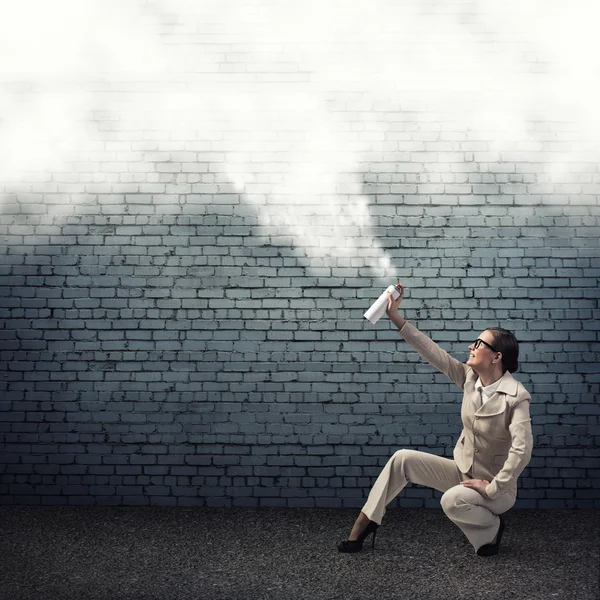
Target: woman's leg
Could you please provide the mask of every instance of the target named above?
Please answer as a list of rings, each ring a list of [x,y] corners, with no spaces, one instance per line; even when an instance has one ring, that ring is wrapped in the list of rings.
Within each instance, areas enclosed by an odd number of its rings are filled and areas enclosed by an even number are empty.
[[[441,504],[445,513],[463,532],[476,551],[483,545],[494,543],[499,529],[500,521],[498,515],[507,511],[515,504],[516,496],[510,491],[493,500],[487,499],[475,490],[461,485],[457,485],[447,490],[442,497]]]
[[[362,510],[362,514],[371,520],[380,524],[385,513],[386,507],[401,491],[409,482],[433,488],[443,492],[459,484],[464,478],[453,460],[423,452],[403,449],[398,451],[390,458],[376,481]],[[357,534],[365,528],[361,525],[369,523],[360,515],[355,525],[359,530]],[[356,532],[354,527],[351,534]]]

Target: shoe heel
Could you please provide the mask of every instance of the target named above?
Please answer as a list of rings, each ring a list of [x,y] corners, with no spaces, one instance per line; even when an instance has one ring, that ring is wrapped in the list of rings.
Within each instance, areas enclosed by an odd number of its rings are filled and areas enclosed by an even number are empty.
[[[368,525],[356,540],[343,540],[338,546],[338,551],[343,552],[359,552],[362,550],[363,542],[365,541],[369,534],[373,533],[372,546],[374,549],[376,533],[379,525],[371,520]]]

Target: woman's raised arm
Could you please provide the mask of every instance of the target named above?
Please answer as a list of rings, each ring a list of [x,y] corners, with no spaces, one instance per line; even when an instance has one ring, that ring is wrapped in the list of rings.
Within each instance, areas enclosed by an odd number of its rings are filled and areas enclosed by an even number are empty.
[[[463,390],[468,367],[450,355],[427,336],[410,323],[400,316],[397,311],[400,305],[404,295],[404,290],[401,285],[401,294],[395,301],[392,296],[388,291],[388,306],[386,311],[390,319],[398,329],[401,336],[424,358],[433,366],[445,374],[459,387]]]

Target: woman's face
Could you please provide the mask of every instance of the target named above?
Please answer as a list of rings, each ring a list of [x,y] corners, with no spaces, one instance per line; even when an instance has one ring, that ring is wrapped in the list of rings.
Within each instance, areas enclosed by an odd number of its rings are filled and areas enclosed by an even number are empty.
[[[485,330],[478,337],[483,343],[479,343],[479,347],[475,348],[475,341],[469,346],[470,354],[465,364],[477,372],[487,370],[492,366],[492,361],[498,357],[498,353],[490,348],[486,343],[494,347],[494,337],[491,331]]]

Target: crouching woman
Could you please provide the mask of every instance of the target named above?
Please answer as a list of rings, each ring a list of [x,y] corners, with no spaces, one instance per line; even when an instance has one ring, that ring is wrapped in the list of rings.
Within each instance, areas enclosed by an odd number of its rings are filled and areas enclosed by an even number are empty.
[[[339,552],[359,552],[367,536],[373,533],[373,545],[388,504],[411,482],[444,492],[440,502],[444,512],[463,532],[479,556],[490,556],[498,553],[504,526],[502,515],[515,504],[517,493],[517,479],[530,460],[533,442],[529,410],[530,394],[511,374],[518,369],[518,342],[511,332],[501,328],[485,329],[469,347],[470,354],[465,364],[455,359],[397,313],[404,294],[404,290],[396,300],[389,294],[387,314],[403,338],[428,362],[451,379],[463,392],[461,415],[463,427],[451,459],[423,452],[405,449],[399,450],[389,459],[375,483],[347,539],[338,545]]]

